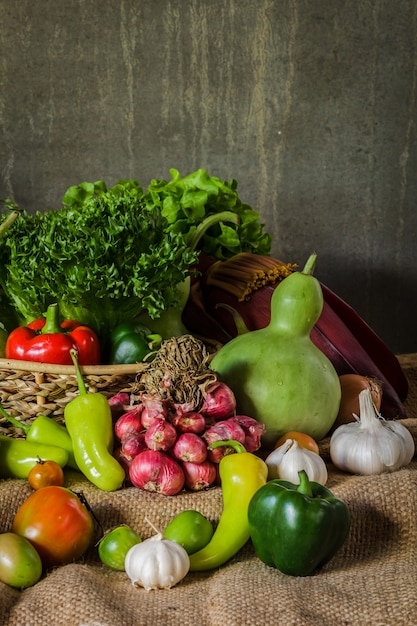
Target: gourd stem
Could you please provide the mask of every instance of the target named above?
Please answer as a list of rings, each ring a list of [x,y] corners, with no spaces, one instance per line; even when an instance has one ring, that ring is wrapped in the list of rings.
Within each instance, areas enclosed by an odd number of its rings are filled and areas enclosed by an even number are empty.
[[[312,253],[307,260],[307,261],[302,271],[302,274],[311,275],[312,275],[314,271],[317,258],[317,254],[316,253]]]

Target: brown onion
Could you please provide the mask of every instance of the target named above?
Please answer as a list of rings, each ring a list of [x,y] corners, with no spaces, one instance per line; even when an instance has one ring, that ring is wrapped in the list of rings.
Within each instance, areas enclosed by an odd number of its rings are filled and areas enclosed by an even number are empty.
[[[338,415],[334,424],[333,423],[332,431],[340,425],[356,421],[354,415],[359,415],[359,394],[364,389],[369,389],[371,393],[372,399],[377,411],[380,411],[382,399],[382,383],[377,379],[357,374],[345,374],[339,376],[341,388],[341,401]]]
[[[175,495],[181,491],[184,485],[185,479],[184,473],[179,463],[162,451],[146,450],[134,458],[130,465],[129,472],[130,481],[135,486],[146,491],[159,493],[163,495]]]

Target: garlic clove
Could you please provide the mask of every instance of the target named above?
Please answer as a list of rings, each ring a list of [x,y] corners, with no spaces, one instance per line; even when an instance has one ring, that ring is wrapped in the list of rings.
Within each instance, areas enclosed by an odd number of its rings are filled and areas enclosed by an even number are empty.
[[[286,480],[295,484],[299,484],[299,477],[298,473],[303,469],[307,474],[309,480],[325,485],[327,481],[328,476],[326,464],[320,455],[298,445],[297,440],[289,439],[269,454],[265,461],[268,468],[268,480],[275,479],[279,479]]]

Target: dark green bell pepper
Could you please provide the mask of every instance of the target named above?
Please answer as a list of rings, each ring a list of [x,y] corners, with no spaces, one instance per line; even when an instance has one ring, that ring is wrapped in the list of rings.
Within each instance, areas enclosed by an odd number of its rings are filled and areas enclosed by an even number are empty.
[[[283,573],[294,576],[307,576],[330,560],[346,540],[350,526],[350,514],[347,505],[324,486],[309,480],[305,471],[299,472],[300,484],[296,485],[287,481],[276,479],[270,481],[256,492],[248,506],[248,517],[253,545],[258,558],[268,565],[276,568]]]
[[[110,340],[110,363],[115,364],[126,364],[142,362],[147,355],[151,352],[158,349],[161,343],[162,339],[160,335],[151,331],[148,327],[138,323],[121,323],[113,330]]]

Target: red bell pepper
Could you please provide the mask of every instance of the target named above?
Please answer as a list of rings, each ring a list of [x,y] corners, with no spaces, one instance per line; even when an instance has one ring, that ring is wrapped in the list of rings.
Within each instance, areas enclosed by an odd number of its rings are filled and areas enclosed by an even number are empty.
[[[99,340],[95,332],[88,327],[84,326],[73,320],[66,320],[59,325],[59,308],[55,303],[48,307],[45,318],[35,320],[27,325],[16,328],[9,334],[6,345],[6,358],[64,365],[73,365],[69,350],[74,349],[78,352],[78,360],[80,365],[95,365],[100,364],[100,347]]]

